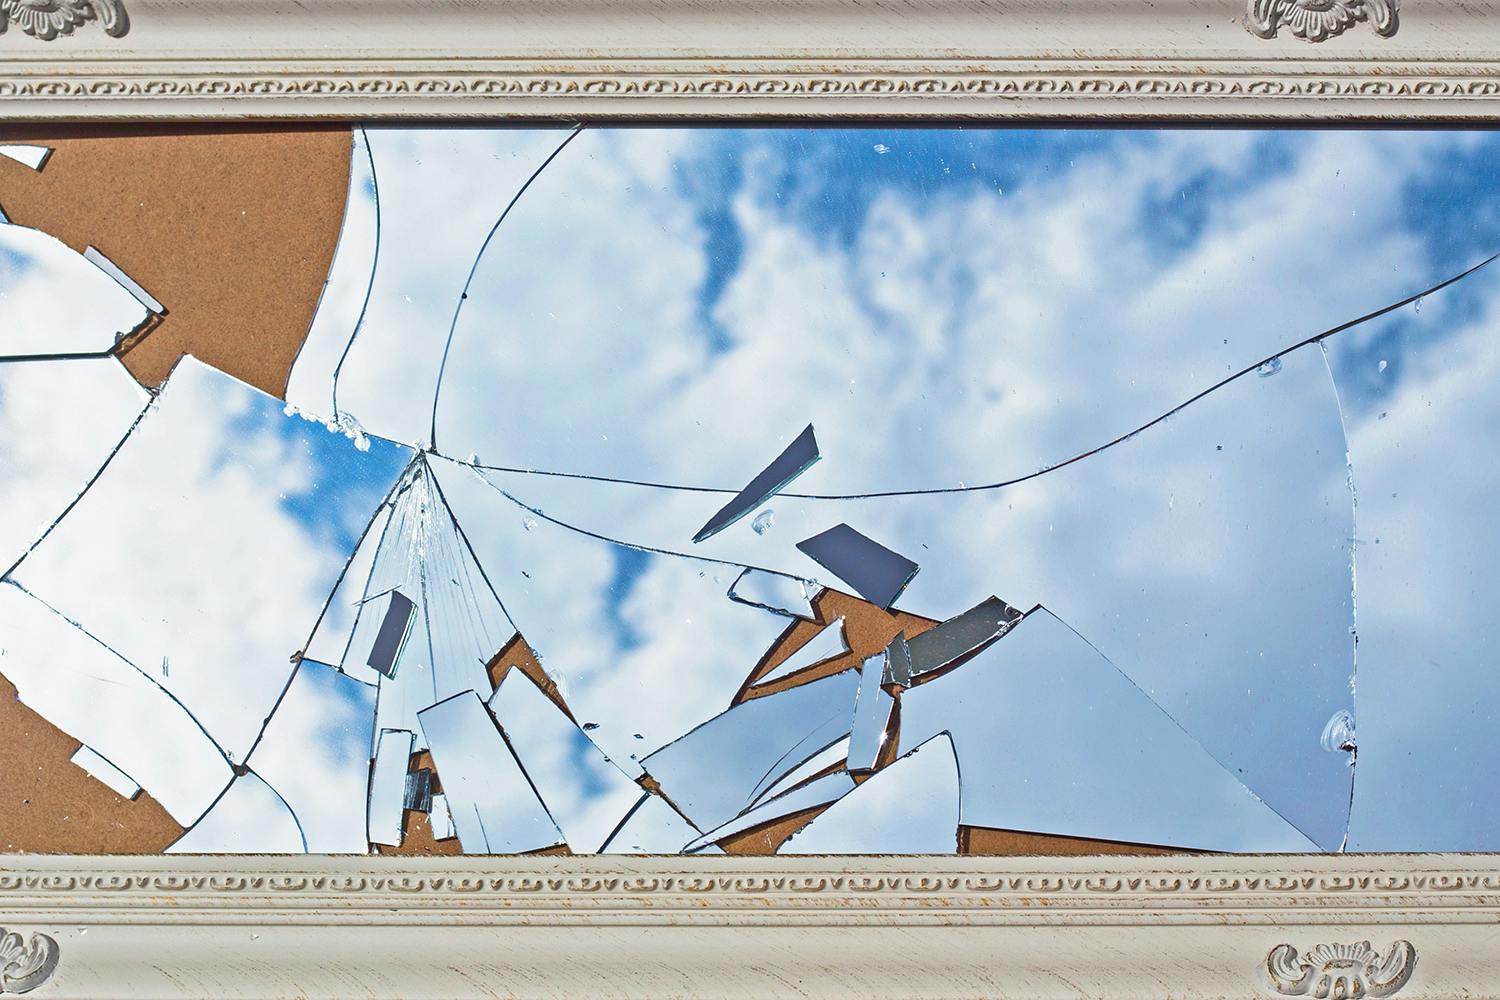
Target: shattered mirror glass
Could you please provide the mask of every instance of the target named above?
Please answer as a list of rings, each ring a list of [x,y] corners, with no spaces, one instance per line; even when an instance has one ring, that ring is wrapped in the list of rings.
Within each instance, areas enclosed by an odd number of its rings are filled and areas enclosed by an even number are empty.
[[[1500,753],[1489,610],[1500,598],[1500,537],[1491,524],[1500,332],[1500,137],[1477,131],[910,128],[368,127],[341,136],[327,255],[285,361],[267,371],[249,340],[222,366],[180,350],[165,377],[145,377],[131,351],[172,334],[183,288],[107,237],[50,234],[44,217],[0,218],[0,676],[67,747],[62,759],[120,809],[161,811],[160,850],[191,853],[624,853],[691,854],[1466,851],[1500,850],[1500,806],[1486,784]],[[75,146],[0,146],[0,206],[63,169]]]

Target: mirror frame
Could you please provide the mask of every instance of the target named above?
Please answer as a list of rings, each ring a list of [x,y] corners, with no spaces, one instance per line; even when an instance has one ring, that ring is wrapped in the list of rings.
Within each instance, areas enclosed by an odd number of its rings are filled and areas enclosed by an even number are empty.
[[[35,990],[38,997],[493,995],[524,997],[1187,997],[1316,995],[1359,977],[1368,997],[1500,996],[1500,859],[1483,855],[813,858],[313,858],[0,856],[0,994]],[[0,122],[470,119],[496,121],[867,121],[1478,125],[1500,119],[1500,0],[1311,0],[918,0],[892,5],[846,0],[310,0],[56,0],[57,24],[26,27],[15,15],[23,0],[0,0]]]

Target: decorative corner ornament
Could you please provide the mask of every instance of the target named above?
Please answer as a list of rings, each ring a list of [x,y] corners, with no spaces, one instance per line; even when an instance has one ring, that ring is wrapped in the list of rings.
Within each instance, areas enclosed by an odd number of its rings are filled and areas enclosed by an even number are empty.
[[[1365,997],[1380,998],[1393,996],[1409,981],[1416,962],[1416,953],[1412,943],[1397,939],[1383,959],[1367,941],[1350,944],[1317,945],[1302,957],[1290,944],[1281,944],[1271,950],[1266,959],[1266,970],[1272,987],[1284,996],[1313,996],[1322,1000],[1358,1000]]]
[[[32,934],[28,945],[19,934],[0,929],[0,995],[26,993],[46,982],[53,974],[58,964],[59,952],[57,942],[48,935],[37,933]]]
[[[1356,22],[1370,20],[1376,34],[1387,38],[1397,32],[1399,0],[1249,0],[1245,24],[1252,33],[1264,38],[1275,38],[1280,28],[1289,28],[1294,36],[1310,42],[1319,42],[1341,35]]]
[[[0,0],[0,33],[5,33],[9,20],[14,20],[23,31],[43,41],[49,41],[61,35],[71,35],[77,27],[90,20],[98,19],[105,33],[113,37],[122,37],[129,29],[129,20],[121,0]]]

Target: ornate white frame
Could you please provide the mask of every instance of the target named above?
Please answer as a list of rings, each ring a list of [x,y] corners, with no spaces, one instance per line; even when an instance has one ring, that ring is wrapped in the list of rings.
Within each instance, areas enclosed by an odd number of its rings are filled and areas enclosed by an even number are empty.
[[[235,858],[0,857],[0,995],[34,989],[34,996],[198,996],[833,997],[1183,997],[1337,995],[1421,997],[1500,996],[1500,860],[1481,856],[1081,858],[807,858],[239,859]],[[408,118],[536,119],[884,119],[1486,122],[1500,117],[1500,0],[1337,0],[308,0],[0,0],[0,120]]]

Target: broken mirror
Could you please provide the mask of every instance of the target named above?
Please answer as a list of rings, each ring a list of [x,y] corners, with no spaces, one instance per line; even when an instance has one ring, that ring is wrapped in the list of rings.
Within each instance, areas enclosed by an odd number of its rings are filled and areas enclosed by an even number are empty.
[[[214,366],[182,350],[165,377],[146,377],[131,351],[175,336],[174,293],[110,234],[53,236],[44,217],[0,220],[0,669],[23,707],[64,736],[63,764],[124,812],[160,809],[169,852],[778,854],[1131,851],[1299,852],[1500,850],[1500,808],[1483,783],[1500,756],[1500,691],[1487,667],[1500,541],[1485,514],[1498,477],[1488,457],[1500,379],[1500,215],[1488,200],[1500,175],[1500,138],[1483,131],[368,126],[343,135],[317,288],[278,368],[248,339]],[[77,145],[0,145],[0,186],[44,184]]]

